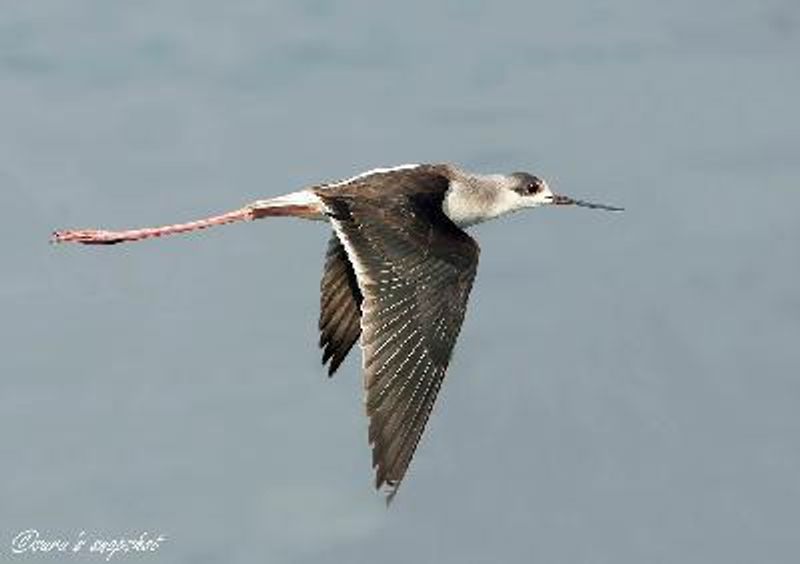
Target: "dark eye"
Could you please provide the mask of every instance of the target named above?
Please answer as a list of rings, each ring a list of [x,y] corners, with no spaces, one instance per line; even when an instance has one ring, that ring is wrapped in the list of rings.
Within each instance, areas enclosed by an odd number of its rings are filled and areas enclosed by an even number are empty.
[[[531,195],[535,194],[541,191],[543,188],[541,181],[537,180],[531,182],[527,184],[526,189],[527,193]]]

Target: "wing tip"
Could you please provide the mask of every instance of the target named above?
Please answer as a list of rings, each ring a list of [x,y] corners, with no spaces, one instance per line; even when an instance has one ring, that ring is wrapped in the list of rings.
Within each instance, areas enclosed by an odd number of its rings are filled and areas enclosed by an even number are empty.
[[[400,480],[387,479],[382,475],[379,468],[376,477],[376,489],[385,496],[385,503],[387,508],[390,507],[399,489],[400,484]]]

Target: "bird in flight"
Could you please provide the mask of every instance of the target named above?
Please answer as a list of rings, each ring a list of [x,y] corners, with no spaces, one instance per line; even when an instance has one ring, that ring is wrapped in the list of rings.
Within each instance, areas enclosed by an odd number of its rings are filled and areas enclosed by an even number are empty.
[[[192,231],[222,224],[279,216],[328,221],[333,231],[328,243],[321,286],[320,349],[330,377],[334,374],[356,341],[360,341],[365,399],[376,488],[385,491],[389,503],[401,484],[422,435],[443,380],[463,321],[478,264],[479,246],[464,228],[517,211],[544,206],[576,206],[613,211],[622,209],[554,194],[544,180],[530,173],[496,174],[474,174],[448,164],[417,164],[374,169],[341,181],[319,184],[275,198],[260,200],[228,213],[186,223],[121,231],[91,229],[55,231],[52,242],[108,245]]]

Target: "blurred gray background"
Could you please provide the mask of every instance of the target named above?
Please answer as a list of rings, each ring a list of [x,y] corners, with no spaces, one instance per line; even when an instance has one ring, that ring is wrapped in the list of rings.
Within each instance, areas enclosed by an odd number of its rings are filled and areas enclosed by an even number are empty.
[[[20,530],[37,527],[46,538],[73,537],[80,531],[107,538],[163,533],[169,538],[155,554],[115,556],[125,562],[300,562],[795,563],[800,554],[800,5],[793,0],[485,2],[247,1],[118,2],[3,2],[0,18],[0,301],[0,555],[14,562],[100,561],[99,557],[11,555],[10,540]],[[372,486],[357,350],[333,380],[326,380],[316,349],[319,281],[328,226],[281,219],[233,226],[187,236],[106,248],[47,245],[50,230],[65,227],[129,227],[187,220],[384,164],[450,161],[478,171],[533,170],[566,194],[627,206],[622,216],[579,209],[539,210],[473,229],[483,251],[471,307],[438,405],[400,494],[388,512]]]

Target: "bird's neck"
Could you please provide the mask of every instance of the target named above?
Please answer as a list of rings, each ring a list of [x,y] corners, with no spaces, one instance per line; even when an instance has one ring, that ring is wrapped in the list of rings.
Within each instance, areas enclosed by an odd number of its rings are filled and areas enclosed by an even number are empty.
[[[452,179],[443,201],[443,211],[458,227],[467,227],[499,217],[518,210],[524,207],[518,194],[512,190],[506,188],[509,179],[502,175],[471,175]]]

